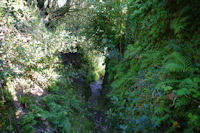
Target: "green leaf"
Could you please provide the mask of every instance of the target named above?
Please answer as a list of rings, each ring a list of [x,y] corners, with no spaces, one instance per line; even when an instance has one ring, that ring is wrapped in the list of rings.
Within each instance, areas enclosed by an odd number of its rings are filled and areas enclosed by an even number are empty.
[[[179,96],[181,96],[190,94],[190,91],[186,88],[182,88],[180,89],[175,93]]]
[[[174,89],[170,86],[162,86],[164,90],[164,91],[168,91]]]
[[[70,132],[71,124],[68,117],[67,119],[66,117],[65,121],[62,122],[62,126],[64,130],[63,129],[62,133],[67,133],[65,132],[69,133]]]

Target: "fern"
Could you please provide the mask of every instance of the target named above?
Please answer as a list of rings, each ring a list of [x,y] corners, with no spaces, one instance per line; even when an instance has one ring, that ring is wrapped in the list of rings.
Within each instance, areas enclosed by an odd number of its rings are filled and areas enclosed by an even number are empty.
[[[34,125],[38,124],[37,123],[35,119],[35,117],[33,113],[30,113],[26,116],[24,116],[20,124],[23,128],[23,131],[29,133],[34,133],[35,129],[34,130]]]
[[[179,35],[180,34],[182,30],[184,30],[188,23],[187,24],[188,17],[183,17],[185,18],[178,18],[173,20],[170,26],[174,31],[174,33]]]
[[[183,56],[180,52],[174,52],[168,56],[167,57],[167,62],[165,63],[163,67],[166,73],[167,72],[190,72],[192,70],[192,66],[190,61],[187,57]]]

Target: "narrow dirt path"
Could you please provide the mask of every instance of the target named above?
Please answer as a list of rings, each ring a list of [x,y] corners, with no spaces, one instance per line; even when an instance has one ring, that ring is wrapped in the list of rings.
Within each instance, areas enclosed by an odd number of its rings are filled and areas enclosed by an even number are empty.
[[[91,82],[90,84],[90,88],[92,93],[88,101],[88,104],[92,114],[92,118],[94,121],[95,129],[100,130],[104,132],[106,132],[107,128],[107,127],[104,122],[105,118],[103,110],[99,107],[98,100],[101,95],[100,96],[100,92],[102,89],[102,83],[103,83],[101,79],[97,79],[99,80],[96,82]]]
[[[90,83],[90,87],[92,94],[89,99],[89,103],[91,106],[96,107],[98,106],[98,97],[100,96],[100,92],[102,88],[102,80],[100,79],[99,78],[97,82],[92,82]]]

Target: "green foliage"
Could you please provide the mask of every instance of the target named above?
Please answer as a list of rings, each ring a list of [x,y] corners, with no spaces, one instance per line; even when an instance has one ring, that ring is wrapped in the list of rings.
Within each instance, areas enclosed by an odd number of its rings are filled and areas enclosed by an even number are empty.
[[[9,1],[8,0],[0,3],[0,75],[0,108],[1,112],[0,116],[0,132],[15,132],[16,126],[14,122],[16,103],[14,99],[20,103],[22,112],[20,116],[20,121],[17,121],[24,132],[38,132],[41,128],[45,132],[93,132],[94,126],[88,119],[89,113],[85,107],[86,103],[84,97],[89,97],[90,88],[81,86],[76,80],[83,79],[86,84],[99,77],[103,71],[102,65],[98,67],[98,56],[106,55],[106,66],[104,83],[107,83],[103,92],[108,100],[106,106],[106,123],[112,132],[199,132],[200,128],[200,112],[199,108],[200,104],[200,75],[200,51],[199,46],[200,40],[199,36],[200,32],[200,19],[199,0],[190,1],[186,0],[118,0],[86,1],[75,1],[73,8],[68,6],[71,1],[67,1],[67,5],[62,8],[51,7],[44,9],[44,12],[30,4],[30,5],[23,1]],[[64,67],[60,64],[57,56],[59,52],[75,52],[82,52],[84,65],[80,65],[80,69],[77,70],[72,64]],[[80,14],[75,11],[74,7],[87,7]],[[34,94],[33,90],[36,88],[42,90],[43,94]],[[42,0],[37,4],[42,9],[44,1]],[[77,51],[76,46],[80,46],[81,50]],[[54,30],[50,31],[46,26]],[[67,16],[69,12],[74,12]],[[82,92],[80,90],[84,88]]]
[[[29,115],[23,118],[23,119],[20,124],[21,124],[22,128],[23,126],[23,131],[28,133],[32,133],[36,131],[35,130],[34,127],[36,123],[37,123],[35,119],[34,120],[35,117],[33,113],[29,113]]]
[[[177,52],[173,52],[173,53],[167,56],[166,59],[167,60],[166,64],[163,65],[165,66],[163,66],[165,70],[165,72],[187,72],[192,70],[191,62],[190,61],[190,57],[188,60],[188,57],[184,57],[184,56]]]
[[[16,127],[18,126],[16,126],[15,113],[15,109],[14,102],[13,102],[11,94],[3,87],[1,85],[0,92],[1,90],[0,97],[0,132],[4,133],[5,132],[12,132],[17,131]]]
[[[0,132],[24,132],[28,133],[35,132],[78,132],[83,131],[87,132],[93,129],[92,124],[87,118],[88,110],[81,107],[86,104],[81,88],[75,88],[72,82],[73,78],[78,75],[79,71],[84,75],[88,82],[92,80],[94,76],[92,72],[93,66],[88,60],[82,60],[87,62],[86,63],[81,70],[75,70],[72,65],[66,66],[70,69],[65,69],[61,64],[58,55],[61,52],[72,52],[76,51],[77,41],[83,41],[74,34],[72,34],[66,30],[66,24],[61,25],[61,24],[52,25],[54,30],[53,32],[46,28],[46,21],[41,11],[30,2],[29,4],[24,1],[11,1],[7,0],[0,3],[0,73],[0,109],[1,111]],[[15,118],[15,113],[20,113],[19,118]],[[78,71],[73,76],[69,75],[74,71]],[[45,1],[39,1],[40,6]],[[12,94],[7,94],[5,90],[7,90]],[[62,73],[59,69],[63,69]]]
[[[86,114],[86,110],[84,110],[80,107],[83,105],[80,98],[78,98],[76,92],[66,86],[67,82],[68,81],[62,82],[64,83],[59,82],[52,84],[48,89],[48,94],[44,96],[37,102],[32,101],[33,99],[29,102],[27,106],[27,111],[28,109],[27,115],[22,117],[22,121],[20,122],[21,126],[22,127],[24,132],[34,132],[36,126],[42,127],[42,128],[46,127],[46,131],[50,131],[55,132],[53,131],[66,133],[67,132],[74,132],[82,130],[87,131],[92,129],[92,124],[87,120],[86,116],[83,116]],[[80,120],[84,122],[85,127],[80,127],[80,123],[76,123]],[[61,87],[67,87],[66,89],[64,88],[58,88]],[[82,113],[79,112],[82,110]]]
[[[110,104],[107,104],[107,115],[110,126],[112,132],[118,131],[127,132],[197,132],[200,130],[199,119],[199,105],[200,101],[199,96],[200,92],[199,87],[199,58],[200,54],[198,45],[199,43],[199,33],[200,19],[197,17],[200,12],[197,5],[200,4],[198,0],[190,1],[185,0],[181,1],[177,0],[173,1],[172,0],[164,1],[151,0],[143,1],[141,0],[121,1],[121,4],[110,0],[101,3],[97,2],[101,6],[95,6],[95,10],[91,9],[91,14],[89,24],[90,29],[87,29],[86,36],[98,47],[105,47],[107,50],[107,61],[105,83],[106,81],[109,91],[107,96],[110,100]],[[122,26],[121,31],[123,31],[121,42],[123,49],[123,54],[119,55],[120,50],[119,45],[120,43],[119,28],[120,17]],[[122,4],[125,8],[119,8]],[[120,15],[121,11],[126,13]],[[190,123],[199,123],[193,125]]]

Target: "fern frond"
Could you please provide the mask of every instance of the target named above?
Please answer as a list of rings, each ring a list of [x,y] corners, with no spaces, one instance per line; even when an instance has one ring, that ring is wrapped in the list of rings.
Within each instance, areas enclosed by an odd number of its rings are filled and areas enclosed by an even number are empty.
[[[188,72],[192,70],[192,67],[190,59],[185,56],[184,56],[179,52],[174,52],[168,56],[167,59],[168,61],[165,63],[163,67],[166,72]]]

